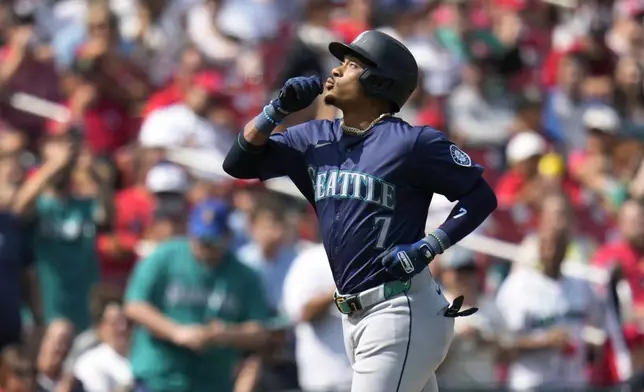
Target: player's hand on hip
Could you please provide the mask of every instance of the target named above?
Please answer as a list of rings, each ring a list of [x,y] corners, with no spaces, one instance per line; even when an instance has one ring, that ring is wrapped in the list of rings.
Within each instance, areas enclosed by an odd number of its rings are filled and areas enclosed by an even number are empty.
[[[272,101],[271,104],[278,111],[285,115],[301,110],[309,106],[323,91],[321,79],[317,76],[309,77],[296,77],[287,80],[279,92],[278,98]]]
[[[388,273],[398,279],[407,279],[421,272],[434,258],[436,254],[426,241],[422,240],[413,244],[397,246],[392,249],[385,252],[380,258],[381,264]]]

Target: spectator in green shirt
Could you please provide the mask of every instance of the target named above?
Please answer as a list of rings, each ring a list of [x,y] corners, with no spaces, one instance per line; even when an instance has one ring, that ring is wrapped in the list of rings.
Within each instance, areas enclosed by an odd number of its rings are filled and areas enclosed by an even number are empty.
[[[56,319],[63,318],[69,320],[77,331],[83,331],[90,326],[90,310],[89,301],[91,287],[99,281],[99,262],[96,250],[96,234],[99,229],[109,227],[113,216],[112,192],[109,184],[98,173],[92,162],[86,170],[98,189],[98,193],[91,197],[80,196],[73,190],[72,173],[76,170],[81,170],[78,166],[81,140],[76,136],[79,130],[73,130],[72,133],[50,137],[46,142],[44,151],[45,161],[35,174],[21,187],[16,196],[12,208],[16,215],[30,220],[34,225],[33,247],[35,264],[41,292],[44,320],[47,325]]]
[[[138,263],[131,277],[126,294],[126,314],[138,325],[134,333],[130,357],[134,376],[137,382],[136,391],[155,392],[226,392],[234,390],[234,368],[239,362],[244,351],[259,349],[266,344],[268,335],[262,325],[271,316],[259,278],[253,271],[236,260],[229,250],[230,232],[227,225],[229,209],[225,203],[210,199],[196,206],[189,217],[188,238],[176,238],[159,245],[152,255]]]

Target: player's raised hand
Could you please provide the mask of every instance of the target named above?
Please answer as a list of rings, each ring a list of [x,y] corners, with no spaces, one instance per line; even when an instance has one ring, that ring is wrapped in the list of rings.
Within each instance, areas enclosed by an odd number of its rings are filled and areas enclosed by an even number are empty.
[[[426,241],[422,240],[413,244],[397,246],[380,256],[380,261],[385,270],[393,276],[399,279],[407,279],[421,272],[434,258],[437,252],[434,252]]]
[[[296,77],[287,80],[281,89],[277,98],[271,102],[275,109],[285,115],[301,110],[309,106],[323,90],[321,81],[318,76],[312,76],[310,77]]]

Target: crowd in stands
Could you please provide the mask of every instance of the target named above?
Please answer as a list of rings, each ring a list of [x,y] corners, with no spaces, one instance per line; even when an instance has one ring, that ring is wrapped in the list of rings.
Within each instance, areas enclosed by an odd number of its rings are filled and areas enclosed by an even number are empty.
[[[417,90],[398,116],[412,124],[438,128],[485,168],[485,177],[495,190],[500,206],[475,234],[484,242],[458,245],[429,266],[448,299],[464,294],[466,305],[480,308],[474,316],[457,319],[453,345],[437,375],[442,391],[513,390],[585,391],[629,385],[632,391],[644,390],[644,45],[644,0],[1,0],[0,5],[0,391],[5,392],[229,392],[349,392],[352,371],[343,347],[341,317],[332,300],[334,285],[323,248],[319,245],[314,209],[303,200],[254,181],[232,180],[219,166],[244,124],[255,116],[289,78],[317,74],[324,80],[338,62],[326,50],[330,41],[350,42],[364,30],[379,28],[409,46],[422,72]],[[44,118],[14,104],[19,92],[62,105],[64,117]],[[276,132],[303,121],[342,117],[332,108],[318,102],[290,117]],[[205,236],[213,241],[199,244],[185,239]]]

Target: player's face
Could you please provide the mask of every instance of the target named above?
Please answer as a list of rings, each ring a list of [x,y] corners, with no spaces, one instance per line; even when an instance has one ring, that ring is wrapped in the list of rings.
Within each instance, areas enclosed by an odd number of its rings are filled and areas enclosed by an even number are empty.
[[[325,90],[324,101],[326,104],[335,106],[342,110],[342,108],[348,105],[364,98],[364,95],[359,82],[360,76],[366,67],[357,59],[347,55],[344,62],[332,70],[332,76],[328,78],[325,84]]]

